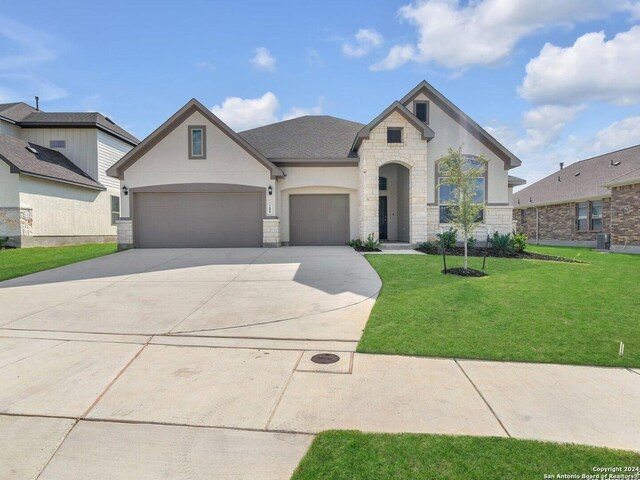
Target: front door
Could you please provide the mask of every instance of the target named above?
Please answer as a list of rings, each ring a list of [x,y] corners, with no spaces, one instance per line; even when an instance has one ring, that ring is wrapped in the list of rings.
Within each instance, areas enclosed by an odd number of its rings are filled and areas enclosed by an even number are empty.
[[[387,222],[387,196],[379,196],[379,240],[386,240],[388,235]]]

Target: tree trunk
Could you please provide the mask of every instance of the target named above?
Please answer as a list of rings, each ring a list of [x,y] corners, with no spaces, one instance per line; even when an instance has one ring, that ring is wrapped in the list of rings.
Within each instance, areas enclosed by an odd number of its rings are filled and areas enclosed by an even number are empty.
[[[468,250],[467,246],[468,244],[468,239],[465,235],[464,246],[464,270],[467,270],[468,268],[468,260],[467,256]]]

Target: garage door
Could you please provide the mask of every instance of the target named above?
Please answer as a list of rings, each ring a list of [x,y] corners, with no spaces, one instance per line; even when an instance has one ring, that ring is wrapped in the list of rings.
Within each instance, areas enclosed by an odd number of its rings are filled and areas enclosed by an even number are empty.
[[[133,218],[135,243],[137,248],[198,248],[221,247],[262,247],[262,195],[258,193],[145,193],[133,193],[134,214]]]
[[[345,245],[349,240],[349,196],[345,194],[316,194],[312,195],[290,195],[290,245]]]

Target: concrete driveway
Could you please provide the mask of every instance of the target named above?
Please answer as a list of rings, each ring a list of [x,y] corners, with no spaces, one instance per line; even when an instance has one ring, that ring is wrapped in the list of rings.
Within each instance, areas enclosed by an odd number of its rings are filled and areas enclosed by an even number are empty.
[[[308,249],[285,248],[276,250],[145,250],[124,252],[0,284],[0,478],[4,480],[149,479],[195,480],[216,478],[288,479],[317,432],[331,428],[389,432],[418,432],[515,437],[590,444],[640,450],[640,374],[633,370],[371,355],[352,353],[381,282],[364,258],[347,248]],[[313,354],[330,350],[339,356],[338,362],[326,366],[312,362]]]
[[[174,336],[166,341],[175,344],[213,344],[237,346],[242,338],[248,346],[272,346],[285,340],[302,341],[319,341],[318,346],[323,349],[353,350],[360,336],[381,285],[380,279],[365,259],[348,247],[294,248],[276,249],[164,249],[132,250],[0,283],[0,303],[3,307],[0,329],[19,331],[41,331],[65,333],[134,336]],[[205,341],[204,337],[221,339]]]

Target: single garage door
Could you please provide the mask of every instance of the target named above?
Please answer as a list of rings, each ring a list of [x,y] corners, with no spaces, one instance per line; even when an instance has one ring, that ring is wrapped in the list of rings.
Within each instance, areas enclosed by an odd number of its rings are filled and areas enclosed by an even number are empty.
[[[222,247],[262,247],[262,195],[258,193],[185,193],[173,192],[154,193],[133,193],[134,217],[133,215],[135,245],[139,248],[199,248]]]
[[[307,195],[290,195],[290,245],[309,246],[336,245],[346,245],[349,240],[349,196],[345,194],[311,194]]]

